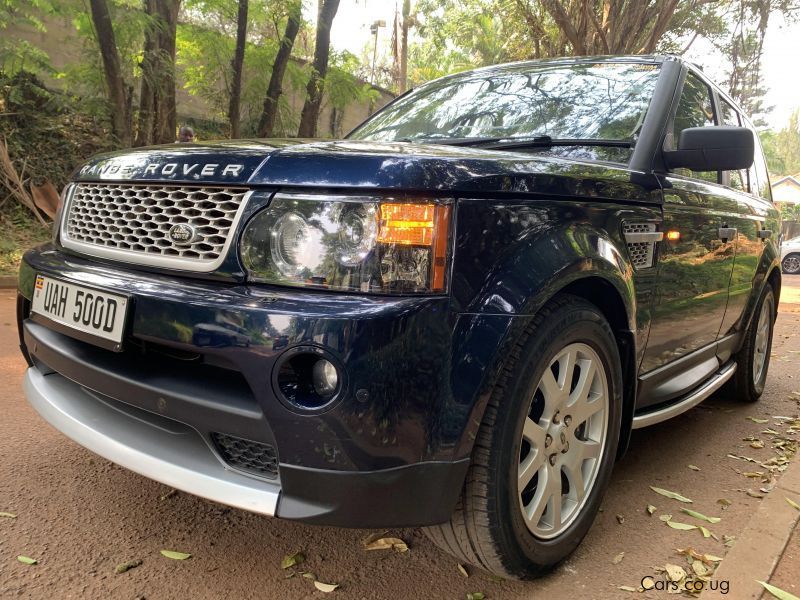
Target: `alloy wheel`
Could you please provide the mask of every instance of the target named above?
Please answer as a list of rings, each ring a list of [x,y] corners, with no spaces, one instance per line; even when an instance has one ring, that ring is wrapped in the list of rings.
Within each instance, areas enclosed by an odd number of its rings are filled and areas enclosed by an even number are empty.
[[[558,352],[545,370],[537,386],[523,427],[517,476],[517,492],[522,515],[528,528],[534,536],[544,539],[556,538],[569,527],[580,513],[594,485],[605,447],[608,428],[609,386],[605,368],[597,352],[586,343],[572,343]]]
[[[800,272],[800,256],[790,255],[783,260],[782,265],[783,272],[790,274],[794,274]]]
[[[761,381],[769,352],[770,330],[772,315],[772,308],[771,295],[762,304],[756,328],[756,335],[753,356],[753,381],[756,385]]]

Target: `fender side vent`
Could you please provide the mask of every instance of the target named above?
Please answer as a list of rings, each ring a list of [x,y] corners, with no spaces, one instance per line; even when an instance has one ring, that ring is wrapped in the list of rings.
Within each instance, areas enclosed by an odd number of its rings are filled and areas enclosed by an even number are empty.
[[[662,239],[664,233],[656,231],[657,224],[653,223],[625,223],[623,226],[623,232],[628,248],[631,263],[635,269],[643,269],[652,267],[654,263],[654,256],[655,244]]]

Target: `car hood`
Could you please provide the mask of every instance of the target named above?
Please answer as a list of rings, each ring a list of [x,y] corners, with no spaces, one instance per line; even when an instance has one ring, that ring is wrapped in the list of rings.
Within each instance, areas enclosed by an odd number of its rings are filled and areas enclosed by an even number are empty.
[[[205,144],[177,144],[123,151],[96,156],[79,168],[74,177],[76,181],[99,181],[176,182],[256,186],[260,187],[344,189],[357,193],[374,190],[415,193],[424,192],[446,195],[543,194],[642,201],[655,200],[653,193],[658,186],[654,178],[633,174],[620,166],[534,155],[521,152],[488,150],[428,144],[351,141],[321,141],[290,139],[272,139],[217,142]]]

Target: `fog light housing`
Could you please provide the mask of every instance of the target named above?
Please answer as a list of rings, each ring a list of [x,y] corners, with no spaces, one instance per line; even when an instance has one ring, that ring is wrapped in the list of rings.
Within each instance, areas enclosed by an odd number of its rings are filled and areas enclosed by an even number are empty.
[[[334,358],[318,347],[296,347],[287,351],[278,359],[273,372],[273,386],[280,401],[292,409],[299,409],[304,412],[314,412],[327,410],[330,404],[340,397],[344,388],[344,373]]]

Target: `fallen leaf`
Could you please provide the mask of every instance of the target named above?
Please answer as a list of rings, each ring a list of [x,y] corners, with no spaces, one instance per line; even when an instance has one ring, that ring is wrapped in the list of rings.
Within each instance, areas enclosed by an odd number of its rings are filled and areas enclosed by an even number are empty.
[[[298,565],[304,562],[305,558],[303,554],[299,552],[290,555],[286,555],[283,559],[281,563],[281,568],[286,569]]]
[[[748,489],[746,492],[748,496],[761,499],[765,497],[766,496],[762,493],[753,491],[752,489]]]
[[[799,511],[800,511],[800,504],[787,497],[785,497],[786,502],[791,506]]]
[[[14,519],[18,518],[17,517],[17,515],[12,513],[6,512],[0,512],[0,517]]]
[[[698,529],[698,526],[682,523],[683,522],[666,521],[666,524],[670,527],[674,529],[681,530],[691,530]]]
[[[315,587],[320,591],[326,593],[330,593],[339,587],[339,584],[332,584],[320,582],[315,580],[314,583]]]
[[[461,564],[460,563],[456,565],[459,572],[463,577],[468,578],[469,574],[465,567]]]
[[[722,498],[715,501],[722,506],[722,510],[726,510],[732,503],[731,501],[724,498]]]
[[[694,471],[701,471],[701,468],[695,465],[689,463],[688,468]]]
[[[647,513],[651,516],[655,513],[657,509],[655,506],[648,504],[646,508]]]
[[[303,578],[310,579],[315,581],[316,577],[314,573],[310,572],[301,572],[300,574]]]
[[[669,579],[674,582],[679,582],[686,578],[687,575],[685,570],[681,567],[677,565],[670,564],[666,564],[665,567],[666,572]]]
[[[635,588],[630,586],[622,585],[624,586],[620,586],[617,588],[623,591],[633,592],[637,592],[638,590]]]
[[[685,549],[677,549],[676,552],[681,555],[685,555],[693,561],[698,560],[710,566],[715,566],[714,563],[722,562],[723,558],[708,554],[703,554],[690,547]]]
[[[685,503],[692,503],[692,500],[681,495],[681,494],[660,488],[652,486],[649,487],[655,492],[666,497]]]
[[[714,524],[721,522],[721,518],[717,517],[709,517],[701,513],[682,507],[681,506],[681,511],[688,515],[701,520]]]
[[[762,440],[755,440],[749,444],[751,448],[758,449],[762,449],[766,446]]]
[[[625,554],[625,552],[621,552],[614,557],[612,561],[613,564],[620,564],[624,558]]]
[[[800,600],[797,596],[762,581],[756,581],[760,584],[771,594],[776,598],[780,600]]]
[[[134,559],[136,560],[131,560],[117,565],[115,569],[115,573],[120,574],[124,573],[131,569],[135,568],[141,565],[143,561],[139,559]]]
[[[734,546],[736,540],[736,536],[723,535],[723,541],[725,546],[730,548]]]
[[[177,491],[179,490],[173,489],[158,497],[162,501],[166,500],[175,495],[179,492]]]
[[[386,550],[393,549],[402,553],[408,551],[408,546],[402,539],[391,537],[380,538],[365,545],[365,549],[369,551],[378,550]]]
[[[759,418],[748,416],[747,419],[755,423],[762,424],[769,423],[769,419]]]
[[[709,538],[713,535],[710,530],[703,526],[699,526],[699,530],[700,530],[704,538]]]
[[[26,556],[20,555],[21,556],[17,556],[17,560],[22,563],[28,565],[34,565],[39,564],[37,560]]]
[[[619,524],[623,524],[625,520],[625,518],[623,515],[619,514],[616,515],[616,520],[617,520]]]
[[[481,592],[474,592],[470,593],[466,593],[466,599],[469,600],[485,600],[485,596],[486,595]]]
[[[188,553],[181,552],[168,550],[161,550],[160,553],[162,556],[175,560],[185,560],[191,557],[192,555]]]
[[[704,577],[710,575],[713,571],[707,567],[704,562],[695,559],[692,563],[692,569],[696,575],[700,577]]]
[[[660,520],[666,522],[671,521],[672,517],[672,515],[670,514],[663,514],[659,516],[659,518]]]

